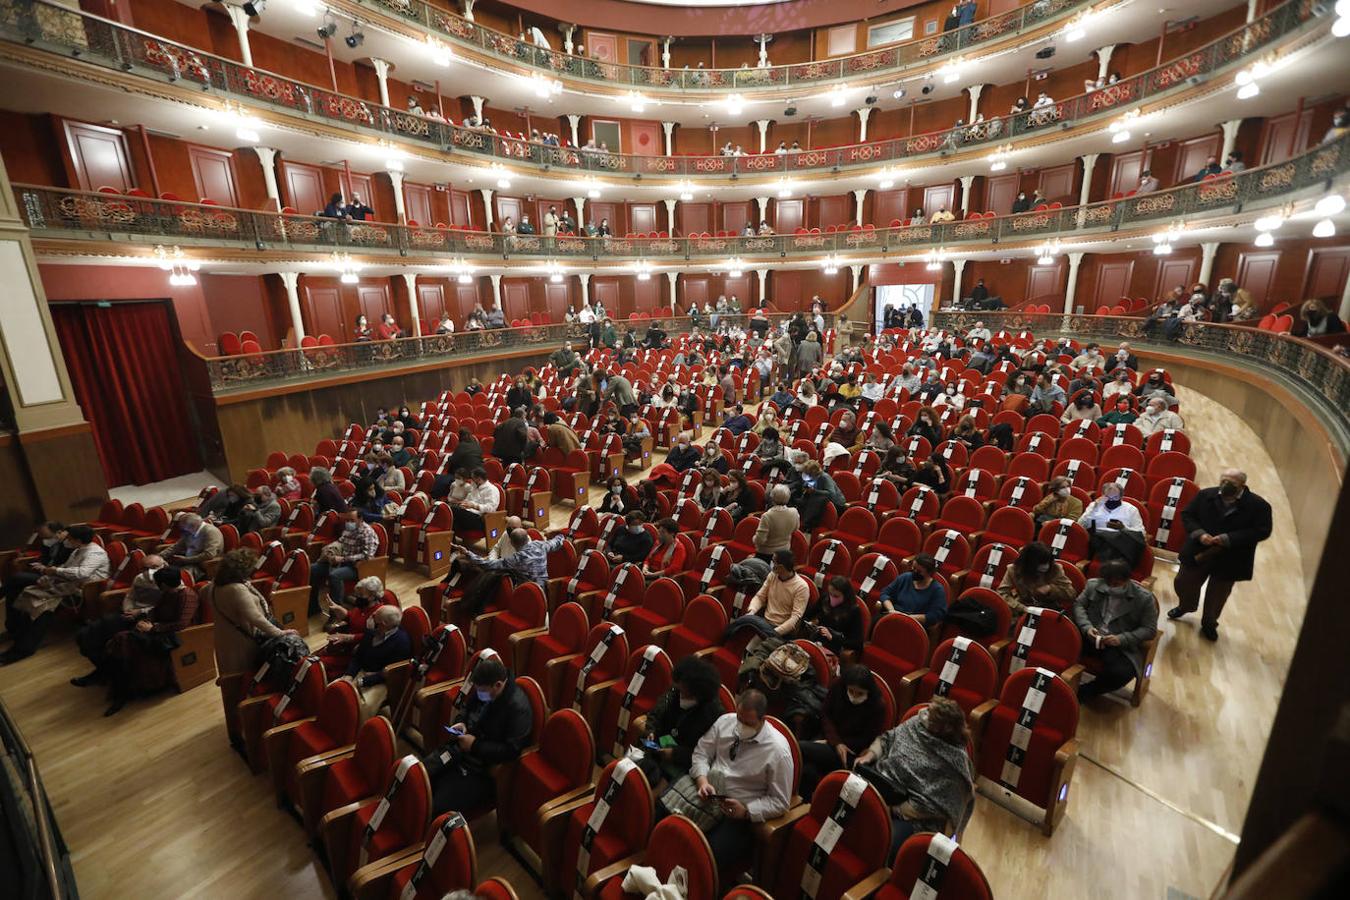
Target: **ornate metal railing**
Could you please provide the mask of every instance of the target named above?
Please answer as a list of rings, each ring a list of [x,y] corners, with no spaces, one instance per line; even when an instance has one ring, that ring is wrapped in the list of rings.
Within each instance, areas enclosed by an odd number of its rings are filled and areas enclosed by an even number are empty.
[[[1138,228],[1155,222],[1189,222],[1286,202],[1311,189],[1327,190],[1350,173],[1349,135],[1317,147],[1287,161],[1211,180],[1118,200],[1004,216],[893,228],[846,230],[836,232],[725,238],[680,237],[654,238],[509,236],[497,233],[328,219],[20,184],[13,187],[22,219],[37,237],[152,241],[269,250],[382,253],[444,262],[449,257],[478,261],[511,259],[664,261],[740,258],[749,261],[830,255],[865,261],[893,253],[1069,238]]]
[[[436,37],[447,39],[451,46],[467,46],[516,65],[530,66],[551,77],[564,77],[630,88],[663,91],[746,91],[822,83],[857,78],[875,79],[892,76],[904,68],[930,64],[950,56],[1069,17],[1094,5],[1092,0],[1035,0],[1010,11],[937,34],[875,50],[825,60],[754,68],[694,68],[673,69],[614,63],[556,51],[483,26],[423,0],[351,0],[356,5],[378,11],[418,25]]]
[[[433,335],[381,341],[323,345],[218,357],[197,356],[206,369],[213,392],[218,394],[330,377],[364,371],[373,371],[521,350],[553,351],[565,341],[578,341],[578,350],[586,336],[586,325],[560,323],[460,332],[450,335]],[[617,320],[614,325],[620,331],[631,326],[638,340],[642,340],[650,323],[658,322],[669,335],[688,333],[695,324],[706,328],[708,321],[684,316],[663,316],[658,308],[654,318]],[[723,313],[718,319],[748,327],[748,316]],[[770,325],[776,326],[791,316],[784,314],[769,314]],[[833,315],[827,315],[827,327],[833,326]]]
[[[669,177],[787,175],[877,166],[983,146],[996,147],[1021,136],[1124,113],[1142,101],[1184,90],[1250,58],[1320,18],[1326,19],[1330,6],[1310,0],[1290,0],[1235,31],[1170,62],[1098,90],[1026,111],[939,131],[848,146],[740,156],[642,156],[554,146],[457,125],[284,78],[108,21],[39,0],[3,0],[0,4],[0,37],[74,55],[85,61],[152,78],[193,83],[251,106],[272,108],[457,154],[462,153],[542,169],[622,175],[648,175]]]
[[[1085,341],[1131,341],[1145,347],[1151,343],[1160,347],[1203,353],[1239,360],[1255,368],[1271,368],[1294,382],[1324,407],[1323,411],[1338,428],[1342,439],[1350,435],[1350,361],[1311,341],[1246,326],[1217,323],[1192,323],[1183,325],[1174,344],[1164,340],[1161,327],[1152,327],[1140,317],[1050,314],[937,311],[930,316],[930,326],[960,332],[971,328],[978,318],[992,330],[1004,330],[1014,333],[1027,329],[1039,338],[1065,336]]]

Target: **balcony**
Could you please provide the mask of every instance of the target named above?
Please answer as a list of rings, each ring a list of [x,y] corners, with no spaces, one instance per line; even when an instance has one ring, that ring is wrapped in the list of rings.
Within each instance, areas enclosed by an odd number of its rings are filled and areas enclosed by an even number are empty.
[[[1187,228],[1232,224],[1229,217],[1323,193],[1350,175],[1350,135],[1280,163],[1147,194],[1085,205],[1040,209],[1017,215],[977,217],[945,223],[883,228],[853,226],[834,231],[746,237],[613,237],[609,238],[518,236],[440,227],[420,227],[372,222],[352,222],[105,193],[94,193],[22,184],[13,188],[22,219],[37,240],[79,254],[80,245],[108,241],[137,244],[173,243],[184,247],[229,248],[259,253],[360,253],[377,260],[383,257],[443,264],[450,257],[487,265],[513,261],[587,261],[598,265],[635,263],[672,264],[741,258],[748,264],[836,257],[842,262],[868,262],[940,248],[971,248],[1060,240],[1067,243],[1183,222]]]
[[[308,121],[444,154],[447,162],[496,163],[540,177],[556,178],[558,172],[636,179],[650,176],[725,182],[749,176],[764,179],[808,175],[860,174],[898,163],[933,163],[963,154],[971,156],[991,149],[1040,144],[1145,106],[1165,107],[1203,83],[1260,56],[1272,47],[1330,24],[1329,6],[1301,0],[1291,0],[1241,28],[1182,57],[1099,90],[1022,113],[994,118],[952,129],[842,147],[742,156],[643,156],[547,146],[523,139],[456,125],[283,78],[79,12],[33,0],[22,0],[0,7],[0,38],[141,78],[147,85],[178,81],[251,110],[268,110]]]

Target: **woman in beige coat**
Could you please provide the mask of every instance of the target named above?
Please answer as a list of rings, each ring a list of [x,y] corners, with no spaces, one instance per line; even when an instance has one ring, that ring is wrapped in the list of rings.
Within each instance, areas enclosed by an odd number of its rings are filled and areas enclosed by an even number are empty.
[[[284,630],[272,621],[267,601],[249,581],[254,572],[257,556],[253,550],[241,548],[226,553],[222,559],[213,582],[204,589],[203,596],[212,606],[214,625],[214,642],[218,671],[221,676],[253,671],[256,664],[260,640],[282,634]]]
[[[1008,566],[996,591],[1007,603],[1012,613],[1015,627],[1016,619],[1030,607],[1051,608],[1062,612],[1071,606],[1077,594],[1073,584],[1055,559],[1050,548],[1042,542],[1031,542],[1023,548],[1018,559]]]

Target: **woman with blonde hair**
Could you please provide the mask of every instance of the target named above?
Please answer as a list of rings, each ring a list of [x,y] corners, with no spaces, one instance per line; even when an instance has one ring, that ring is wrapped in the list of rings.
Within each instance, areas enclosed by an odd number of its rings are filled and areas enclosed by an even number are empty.
[[[1240,288],[1235,292],[1233,306],[1230,316],[1230,321],[1248,321],[1260,318],[1260,313],[1250,291],[1244,288]]]
[[[1309,299],[1302,304],[1297,322],[1294,326],[1292,332],[1295,336],[1311,337],[1330,334],[1344,333],[1347,329],[1344,323],[1339,317],[1326,303],[1319,299]]]

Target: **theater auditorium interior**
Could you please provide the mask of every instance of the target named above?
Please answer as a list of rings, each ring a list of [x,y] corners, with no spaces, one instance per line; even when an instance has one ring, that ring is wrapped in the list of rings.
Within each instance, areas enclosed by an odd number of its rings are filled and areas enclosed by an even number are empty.
[[[1350,0],[0,0],[0,878],[12,898],[795,898],[1281,900],[1344,896],[1350,878],[1350,681],[1346,467],[1350,436]]]

